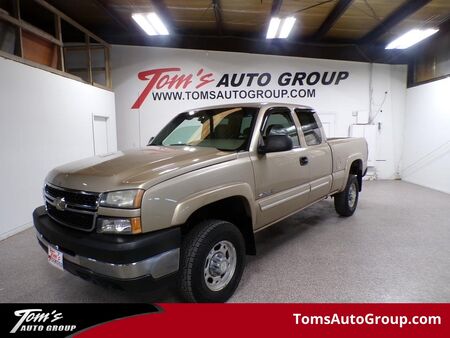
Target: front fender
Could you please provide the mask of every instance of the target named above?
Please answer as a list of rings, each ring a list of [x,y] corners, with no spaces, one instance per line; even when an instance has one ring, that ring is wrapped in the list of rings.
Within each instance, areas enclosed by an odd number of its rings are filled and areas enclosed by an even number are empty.
[[[199,208],[222,199],[234,196],[241,196],[247,200],[254,222],[254,182],[253,169],[248,155],[242,154],[240,158],[232,161],[203,168],[159,183],[146,190],[142,199],[141,214],[142,227],[144,232],[155,231],[174,226],[184,224],[191,214]]]
[[[195,211],[206,205],[222,200],[226,198],[239,196],[246,199],[250,210],[252,221],[252,225],[253,227],[256,217],[256,211],[254,205],[254,196],[251,187],[246,183],[237,183],[218,187],[213,189],[195,193],[179,203],[176,207],[173,215],[171,225],[177,225],[184,224]]]

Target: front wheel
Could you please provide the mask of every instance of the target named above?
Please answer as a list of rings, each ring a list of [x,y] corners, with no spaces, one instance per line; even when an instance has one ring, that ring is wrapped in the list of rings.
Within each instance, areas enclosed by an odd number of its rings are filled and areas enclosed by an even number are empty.
[[[179,288],[184,299],[191,302],[225,302],[232,296],[240,281],[244,269],[245,259],[245,244],[242,234],[236,226],[228,222],[219,220],[210,220],[198,224],[187,236],[183,242],[181,262],[180,267]]]
[[[359,191],[359,186],[358,181],[356,175],[350,175],[346,186],[344,190],[334,196],[334,203],[335,209],[338,214],[342,216],[347,217],[351,216],[355,211],[358,203]]]

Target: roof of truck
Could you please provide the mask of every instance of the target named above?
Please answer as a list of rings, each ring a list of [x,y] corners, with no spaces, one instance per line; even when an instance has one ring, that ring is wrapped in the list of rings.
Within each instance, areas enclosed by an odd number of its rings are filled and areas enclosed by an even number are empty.
[[[259,102],[246,102],[242,103],[238,103],[226,104],[207,106],[194,108],[192,109],[188,109],[185,111],[197,111],[205,109],[215,109],[219,108],[238,107],[253,107],[257,108],[266,107],[280,107],[280,106],[292,108],[309,109],[313,109],[312,107],[304,105],[292,104],[285,103],[265,102],[257,103]]]

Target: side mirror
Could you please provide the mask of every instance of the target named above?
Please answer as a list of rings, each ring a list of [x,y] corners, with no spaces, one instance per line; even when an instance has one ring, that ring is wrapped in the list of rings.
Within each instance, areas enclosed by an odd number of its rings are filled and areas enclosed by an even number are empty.
[[[148,142],[147,145],[147,146],[151,145],[151,144],[155,137],[151,137]]]
[[[260,145],[258,148],[258,153],[263,154],[275,152],[287,151],[292,149],[293,145],[292,141],[289,136],[285,135],[270,135],[265,138],[264,145]]]

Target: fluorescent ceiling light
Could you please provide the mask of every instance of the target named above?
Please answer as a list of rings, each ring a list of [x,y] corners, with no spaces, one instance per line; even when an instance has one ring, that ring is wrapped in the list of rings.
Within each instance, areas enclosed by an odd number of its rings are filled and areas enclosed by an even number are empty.
[[[295,23],[296,19],[293,17],[288,17],[283,20],[283,25],[282,23],[281,29],[279,33],[279,38],[287,38],[289,35]]]
[[[438,29],[428,28],[430,29],[413,29],[402,35],[388,44],[384,49],[404,49],[408,48],[413,45],[438,32]]]
[[[271,39],[275,38],[279,28],[281,20],[277,17],[272,17],[270,21],[269,27],[267,32],[266,39]]]
[[[155,28],[159,35],[169,35],[169,33],[166,27],[159,17],[156,13],[152,12],[147,15],[147,18],[148,20],[154,28]]]
[[[270,22],[266,36],[266,40],[267,39],[281,38],[284,39],[288,37],[295,23],[296,19],[293,17],[289,17],[282,19],[281,19],[277,17],[272,17]]]
[[[170,35],[166,27],[162,21],[156,13],[152,12],[153,13],[136,13],[132,14],[132,17],[137,24],[150,36],[163,35]]]
[[[152,36],[157,35],[157,32],[147,20],[144,14],[136,13],[137,14],[133,14],[132,17],[135,21],[148,35]]]

